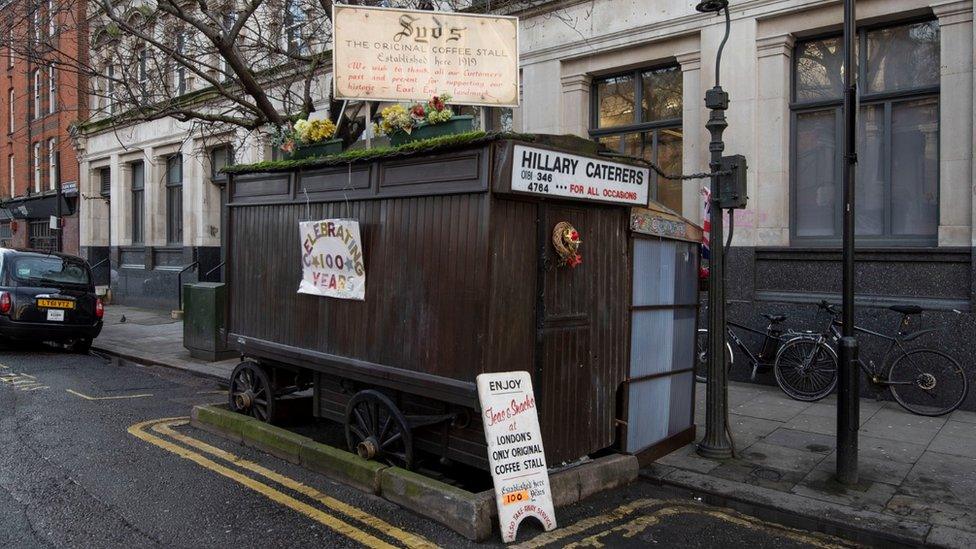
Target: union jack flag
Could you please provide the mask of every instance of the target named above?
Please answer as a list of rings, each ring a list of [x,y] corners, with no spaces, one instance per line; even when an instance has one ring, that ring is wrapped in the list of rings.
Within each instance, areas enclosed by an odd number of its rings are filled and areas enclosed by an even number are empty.
[[[711,228],[710,213],[710,190],[706,187],[702,187],[700,192],[703,198],[702,223],[703,231],[701,244],[702,246],[702,250],[701,255],[703,259],[709,259],[710,255],[710,232]]]

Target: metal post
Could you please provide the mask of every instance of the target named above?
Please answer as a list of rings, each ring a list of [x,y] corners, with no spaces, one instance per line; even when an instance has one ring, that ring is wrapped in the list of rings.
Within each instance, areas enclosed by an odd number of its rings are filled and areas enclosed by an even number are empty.
[[[856,27],[854,0],[844,0],[844,115],[845,121],[844,158],[843,267],[843,322],[840,349],[837,420],[837,451],[836,474],[838,481],[845,484],[856,484],[858,480],[859,379],[859,370],[857,364],[858,345],[854,328],[854,280],[855,206],[856,132],[857,101],[855,49]]]
[[[709,356],[706,389],[706,432],[698,447],[698,453],[704,457],[715,459],[732,458],[732,445],[728,434],[727,401],[728,397],[725,337],[726,329],[724,287],[725,269],[725,255],[722,211],[719,206],[720,189],[718,176],[712,174],[710,214],[711,221],[708,304],[709,308]],[[721,54],[729,35],[730,24],[727,3],[713,3],[701,2],[697,9],[715,11],[725,10],[726,25],[725,36],[719,48],[716,64],[715,86],[706,92],[706,106],[711,110],[706,126],[711,135],[710,150],[710,170],[713,174],[721,169],[721,160],[724,149],[723,133],[727,126],[725,111],[728,107],[729,95],[720,87],[719,78]]]
[[[55,174],[52,174],[55,179],[56,189],[56,215],[57,221],[56,244],[56,252],[63,252],[63,227],[62,218],[63,214],[62,207],[63,193],[61,184],[60,163],[60,151],[54,151],[55,161]]]

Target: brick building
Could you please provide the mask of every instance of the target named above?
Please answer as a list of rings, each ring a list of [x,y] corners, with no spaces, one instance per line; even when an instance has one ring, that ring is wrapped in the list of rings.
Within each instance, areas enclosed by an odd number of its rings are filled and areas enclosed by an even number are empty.
[[[75,59],[85,60],[87,53],[87,37],[84,2],[63,2],[32,0],[14,0],[0,6],[0,19],[7,24],[6,46],[0,56],[0,166],[0,245],[54,250],[59,246],[57,232],[51,229],[51,217],[60,213],[63,232],[60,247],[66,253],[79,253],[78,208],[78,163],[68,129],[74,121],[87,118],[86,79],[79,73]]]

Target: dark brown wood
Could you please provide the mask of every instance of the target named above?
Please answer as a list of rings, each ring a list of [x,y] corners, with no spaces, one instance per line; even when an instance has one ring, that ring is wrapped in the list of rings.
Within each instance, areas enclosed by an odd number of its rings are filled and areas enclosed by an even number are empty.
[[[696,434],[696,426],[693,425],[688,428],[673,435],[635,454],[641,467],[645,467],[651,464],[658,459],[674,451],[694,442]]]
[[[614,445],[617,388],[626,377],[629,289],[628,207],[496,193],[494,180],[512,175],[505,156],[512,143],[503,141],[446,154],[418,156],[283,173],[232,175],[227,215],[228,342],[248,356],[270,363],[290,364],[315,371],[315,414],[340,421],[352,387],[382,389],[407,413],[464,413],[471,418],[464,427],[440,425],[422,428],[416,439],[424,450],[484,468],[487,464],[474,381],[479,373],[518,370],[532,371],[548,461],[555,464],[582,457]],[[298,222],[337,217],[359,220],[366,268],[366,301],[338,300],[296,293],[301,274]],[[554,224],[569,220],[582,234],[584,263],[576,268],[558,267],[550,240]]]

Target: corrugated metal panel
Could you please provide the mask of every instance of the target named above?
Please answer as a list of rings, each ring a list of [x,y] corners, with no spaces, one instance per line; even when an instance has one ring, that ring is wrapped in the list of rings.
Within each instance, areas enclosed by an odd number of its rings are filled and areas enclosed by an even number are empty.
[[[634,262],[632,304],[637,306],[644,305],[663,305],[675,303],[674,285],[675,275],[675,262],[677,255],[676,248],[678,243],[674,241],[650,239],[637,239],[634,243]]]
[[[635,452],[641,450],[666,438],[669,434],[669,417],[671,406],[671,393],[672,377],[666,376],[629,384],[627,444],[626,451]]]
[[[631,344],[630,377],[640,377],[671,370],[674,353],[673,342],[674,324],[673,320],[674,312],[670,309],[656,310],[633,311],[631,325]]]
[[[671,436],[684,430],[694,424],[693,417],[693,408],[692,404],[694,396],[695,385],[693,372],[686,372],[668,378],[671,382],[669,417],[667,435]]]

